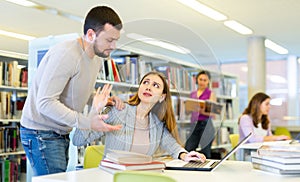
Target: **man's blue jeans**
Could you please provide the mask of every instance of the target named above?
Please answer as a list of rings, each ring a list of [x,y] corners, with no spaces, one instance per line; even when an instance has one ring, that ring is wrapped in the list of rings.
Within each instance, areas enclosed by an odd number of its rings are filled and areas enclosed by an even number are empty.
[[[62,172],[65,172],[67,168],[69,158],[68,154],[69,146],[70,138],[69,140],[69,135],[62,135],[58,134],[53,131],[49,131],[29,129],[24,127],[20,128],[21,141],[27,157],[29,160],[33,170],[34,176],[50,174]]]

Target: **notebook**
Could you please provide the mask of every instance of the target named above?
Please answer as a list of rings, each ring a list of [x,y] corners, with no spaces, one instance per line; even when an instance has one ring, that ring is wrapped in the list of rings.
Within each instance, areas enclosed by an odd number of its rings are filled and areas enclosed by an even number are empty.
[[[169,170],[183,170],[202,171],[214,171],[222,163],[226,160],[237,151],[238,148],[243,144],[248,141],[248,140],[252,135],[252,133],[251,133],[247,136],[241,141],[229,152],[220,160],[216,160],[210,159],[207,160],[203,163],[193,161],[187,162],[177,159],[166,162],[166,169]]]

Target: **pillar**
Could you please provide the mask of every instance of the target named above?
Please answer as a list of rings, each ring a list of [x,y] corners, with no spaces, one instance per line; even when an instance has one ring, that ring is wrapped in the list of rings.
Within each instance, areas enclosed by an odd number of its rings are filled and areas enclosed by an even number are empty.
[[[248,60],[247,65],[248,63],[248,97],[249,101],[250,99],[255,93],[260,92],[265,92],[266,88],[266,66],[265,49],[264,40],[265,42],[265,37],[261,36],[254,36],[248,38],[248,57],[247,55]]]
[[[298,119],[297,119],[299,116],[299,95],[297,90],[299,87],[298,68],[298,64],[297,57],[292,55],[288,57],[287,62],[287,84],[288,90],[287,107],[288,117],[289,115],[291,119],[288,123],[288,125],[298,125],[299,123]],[[295,123],[293,122],[298,121]]]

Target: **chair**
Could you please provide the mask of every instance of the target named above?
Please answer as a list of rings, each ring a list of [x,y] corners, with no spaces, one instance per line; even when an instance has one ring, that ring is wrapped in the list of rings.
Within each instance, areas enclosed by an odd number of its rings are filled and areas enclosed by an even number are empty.
[[[231,134],[230,133],[229,138],[233,149],[238,143],[239,141],[239,134]],[[236,160],[237,156],[236,157],[236,152],[233,156],[233,159]]]
[[[274,133],[274,135],[285,135],[290,137],[291,139],[292,137],[290,131],[285,127],[276,127]]]
[[[94,168],[99,166],[100,162],[102,159],[104,155],[104,150],[105,146],[103,145],[94,145],[90,146],[87,146],[85,150],[84,157],[84,161],[83,168],[85,169],[90,168]]]
[[[238,144],[239,140],[239,134],[230,134],[229,136],[232,147],[233,148]]]
[[[153,182],[175,182],[177,181],[168,176],[166,176],[156,172],[142,171],[121,171],[123,172],[118,172],[114,174],[114,182]]]

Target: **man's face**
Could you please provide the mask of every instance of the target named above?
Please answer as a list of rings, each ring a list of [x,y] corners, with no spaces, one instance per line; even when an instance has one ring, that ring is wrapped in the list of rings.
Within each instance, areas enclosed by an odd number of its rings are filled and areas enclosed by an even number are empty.
[[[113,26],[107,23],[107,24],[104,25],[104,29],[95,37],[94,48],[95,55],[99,56],[100,57],[105,58],[109,56],[112,50],[113,51],[116,47],[116,42],[120,37],[120,31]]]

